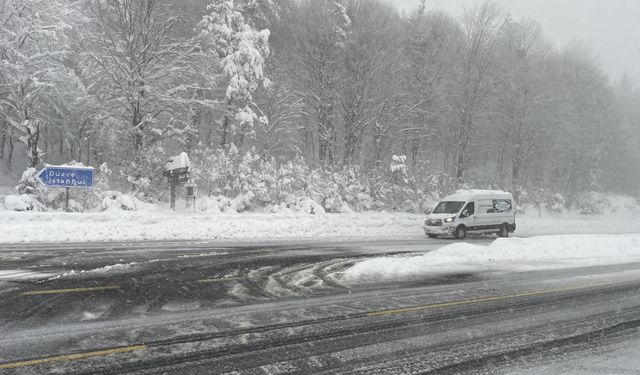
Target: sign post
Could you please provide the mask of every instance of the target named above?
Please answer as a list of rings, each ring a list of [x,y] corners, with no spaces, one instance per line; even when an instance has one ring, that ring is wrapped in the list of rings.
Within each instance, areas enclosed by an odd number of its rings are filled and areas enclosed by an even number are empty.
[[[544,190],[543,188],[539,189],[537,198],[538,212],[538,217],[541,218],[542,208],[542,198]]]
[[[93,189],[94,174],[94,167],[74,166],[59,166],[47,165],[35,175],[37,179],[44,187],[54,188],[65,188],[65,210],[69,211],[69,200],[70,188],[78,188]]]
[[[69,187],[65,188],[65,211],[69,212],[69,188],[67,188]]]
[[[171,200],[170,205],[171,209],[175,211],[176,191],[177,185],[186,183],[189,179],[190,167],[191,167],[189,159],[186,153],[184,152],[176,156],[170,157],[168,161],[165,165],[163,175],[167,177],[169,181],[171,190],[170,195]]]
[[[194,182],[190,182],[185,185],[186,189],[186,209],[193,208],[194,211],[196,211],[196,202],[197,190],[197,186]]]

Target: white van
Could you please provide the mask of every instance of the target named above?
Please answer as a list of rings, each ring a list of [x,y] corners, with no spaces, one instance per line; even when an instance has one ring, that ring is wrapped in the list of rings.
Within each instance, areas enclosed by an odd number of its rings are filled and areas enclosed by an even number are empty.
[[[515,205],[512,194],[504,191],[484,190],[458,190],[453,194],[446,197],[433,209],[424,222],[424,233],[431,238],[435,238],[439,236],[453,236],[458,239],[464,239],[468,233],[496,233],[501,237],[506,237],[516,229],[515,216]]]

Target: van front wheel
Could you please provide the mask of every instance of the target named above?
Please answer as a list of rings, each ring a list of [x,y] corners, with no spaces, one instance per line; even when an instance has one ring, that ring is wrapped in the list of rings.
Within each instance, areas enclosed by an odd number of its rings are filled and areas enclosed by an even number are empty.
[[[507,224],[503,224],[500,228],[499,232],[498,233],[498,237],[500,237],[505,238],[509,236],[509,229]]]
[[[456,239],[462,240],[466,238],[467,232],[465,227],[461,225],[462,226],[458,226],[455,232],[455,235]]]

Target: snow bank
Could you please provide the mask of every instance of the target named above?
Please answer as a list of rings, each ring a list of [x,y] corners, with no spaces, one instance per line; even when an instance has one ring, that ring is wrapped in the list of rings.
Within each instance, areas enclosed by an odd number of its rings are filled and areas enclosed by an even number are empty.
[[[364,239],[377,238],[424,238],[422,226],[425,216],[418,214],[380,212],[342,213],[325,213],[321,206],[309,199],[301,200],[294,205],[276,205],[267,207],[263,212],[237,212],[227,207],[229,201],[212,199],[206,202],[200,201],[196,212],[186,210],[182,199],[177,203],[178,213],[157,205],[149,204],[135,200],[136,212],[119,209],[108,209],[102,212],[68,213],[62,212],[0,211],[0,243],[24,242],[158,240],[215,239],[323,238],[358,237]],[[618,215],[602,216],[564,215],[553,216],[518,216],[515,235],[520,237],[559,234],[609,234],[640,233],[640,219]]]
[[[113,241],[138,240],[218,239],[251,238],[327,238],[355,236],[369,238],[422,236],[422,215],[387,213],[319,214],[312,215],[301,212],[260,213],[234,213],[182,212],[172,213],[166,210],[154,210],[149,206],[137,211],[108,210],[103,212],[81,213],[47,212],[0,212],[0,243],[54,241]]]
[[[598,215],[590,216],[581,215],[577,213],[551,214],[546,213],[540,218],[532,212],[525,215],[517,215],[516,220],[517,228],[514,236],[521,237],[543,235],[566,234],[611,234],[640,233],[640,217],[631,214],[627,215],[619,214]]]
[[[17,281],[39,279],[45,279],[53,275],[49,273],[43,273],[35,271],[22,269],[5,269],[0,271],[0,281],[4,280],[11,281]]]
[[[136,201],[140,202],[134,197],[120,193],[121,192],[110,191],[105,198],[103,198],[101,206],[102,210],[110,210],[119,209],[127,211],[135,211],[137,208]]]
[[[406,257],[381,257],[361,261],[345,271],[342,276],[345,281],[366,281],[386,279],[411,279],[449,273],[461,273],[499,270],[504,271],[518,271],[556,269],[623,263],[640,261],[640,233],[631,235],[574,235],[497,239],[488,246],[474,245],[467,243],[454,243],[423,255]]]
[[[19,195],[8,195],[4,197],[3,201],[3,205],[6,210],[17,211],[44,211],[42,205],[36,198],[36,196],[28,194],[23,194]]]

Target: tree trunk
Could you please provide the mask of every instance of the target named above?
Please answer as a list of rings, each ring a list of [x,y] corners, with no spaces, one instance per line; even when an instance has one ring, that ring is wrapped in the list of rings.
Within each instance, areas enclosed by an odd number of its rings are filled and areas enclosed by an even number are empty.
[[[443,153],[443,166],[442,164],[443,171],[447,171],[448,170],[450,154],[450,147],[448,144],[444,146]]]
[[[460,147],[458,152],[456,166],[456,171],[455,173],[456,181],[461,183],[463,175],[464,171],[464,164],[465,162],[464,151],[462,147]]]
[[[35,131],[32,131],[30,127],[27,128],[28,138],[27,142],[27,146],[29,154],[30,162],[30,167],[36,168],[40,162],[39,157],[39,152],[38,145],[40,136],[41,128],[40,123],[37,123],[36,126]]]
[[[59,136],[60,145],[59,146],[59,156],[62,160],[64,157],[64,136],[63,131],[64,130],[60,129]]]
[[[83,161],[82,160],[82,147],[81,138],[79,138],[78,143],[77,149],[78,151],[78,155],[77,159],[73,158],[79,162]]]
[[[48,148],[49,142],[48,143],[49,135],[48,127],[45,127],[43,130],[44,134],[43,135],[43,145],[44,149],[43,151],[46,156],[48,154],[49,146]]]
[[[456,162],[456,169],[455,174],[456,180],[459,184],[463,181],[463,177],[467,167],[466,165],[467,161],[466,158],[467,146],[467,142],[461,142],[458,147],[457,157]]]
[[[411,161],[411,165],[415,168],[417,165],[418,154],[420,149],[420,140],[416,133],[416,136],[412,141],[410,148]]]
[[[457,138],[457,156],[455,177],[457,182],[460,183],[463,181],[463,177],[468,167],[467,153],[470,142],[471,130],[473,125],[473,121],[470,113],[465,109],[463,116],[463,120],[461,126],[458,131]]]
[[[227,142],[229,125],[230,125],[229,117],[226,114],[221,125],[220,138],[220,147],[223,148],[226,146]]]
[[[344,122],[344,154],[343,161],[345,165],[349,165],[355,162],[355,155],[362,136],[361,112],[360,108],[363,104],[358,100],[350,100],[351,103],[347,107],[345,115],[343,116]]]
[[[334,153],[334,146],[336,138],[335,126],[331,118],[330,110],[326,108],[321,109],[319,129],[319,155],[320,163],[326,166],[332,166],[335,164]]]
[[[133,111],[131,119],[131,123],[133,134],[133,168],[133,178],[138,181],[142,176],[141,166],[142,162],[143,142],[143,135],[144,125],[142,124],[143,116],[139,101],[135,101],[132,105]]]
[[[13,127],[10,127],[9,136],[8,134],[9,149],[7,157],[7,167],[9,171],[12,171],[12,161],[14,149],[15,145],[13,139]]]
[[[246,131],[247,131],[246,126],[247,125],[243,124],[239,134],[237,136],[237,147],[240,151],[241,150],[244,143]]]
[[[230,98],[227,98],[226,106],[223,121],[221,125],[220,134],[220,147],[223,148],[227,145],[229,135],[230,119],[231,106],[232,102]]]
[[[515,144],[514,146],[514,155],[512,161],[512,186],[514,190],[520,185],[521,175],[521,170],[520,166],[521,162],[520,158],[516,152],[515,149]]]
[[[191,132],[187,133],[185,144],[186,151],[189,153],[198,142],[197,141],[199,137],[196,135],[200,134],[200,124],[202,116],[202,111],[199,104],[194,104],[191,108],[191,114],[192,112],[191,121]],[[198,100],[204,99],[203,93],[201,89],[197,89],[195,93],[194,98]]]
[[[87,158],[86,165],[90,165],[91,163],[91,134],[89,134],[89,135],[87,138]]]
[[[358,139],[357,135],[351,130],[347,131],[347,129],[344,129],[348,132],[345,135],[345,144],[344,157],[343,161],[345,165],[351,165],[354,161],[354,157],[356,150],[356,146]]]
[[[0,160],[3,160],[4,158],[5,150],[5,146],[7,134],[7,125],[8,124],[4,123],[2,128],[0,128],[2,135],[0,142]]]
[[[373,145],[373,167],[377,169],[381,165],[382,161],[383,145],[383,139],[384,135],[380,125],[377,122],[374,128]]]

